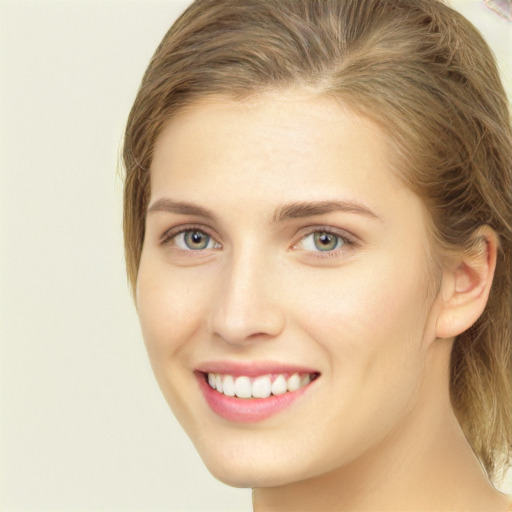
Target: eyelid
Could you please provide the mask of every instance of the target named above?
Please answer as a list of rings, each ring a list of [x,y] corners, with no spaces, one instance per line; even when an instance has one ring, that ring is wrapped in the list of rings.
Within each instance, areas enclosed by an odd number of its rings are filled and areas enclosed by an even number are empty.
[[[304,250],[302,251],[314,257],[323,258],[335,257],[339,255],[361,245],[360,239],[347,230],[333,227],[328,225],[315,225],[301,229],[290,249],[293,250],[301,250],[298,246],[304,238],[315,233],[322,232],[332,234],[341,238],[347,242],[341,248],[330,251],[312,251]],[[220,247],[214,250],[222,249],[222,245],[219,241],[219,237],[213,233],[211,229],[204,225],[191,223],[175,226],[168,229],[161,235],[159,242],[161,246],[169,245],[173,238],[182,233],[196,230],[204,233],[213,239]],[[179,250],[188,253],[194,253],[198,255],[207,251],[211,251],[213,249],[206,249],[193,251]]]
[[[159,241],[160,245],[170,244],[173,238],[182,233],[189,231],[198,231],[203,233],[212,238],[218,245],[223,246],[218,240],[217,236],[211,233],[211,230],[204,226],[196,224],[187,224],[185,225],[181,225],[169,228],[162,234]],[[196,251],[190,251],[193,252],[201,252],[201,249]],[[210,250],[212,249],[204,249],[204,251]]]
[[[320,225],[316,226],[312,226],[302,229],[297,236],[297,242],[294,243],[292,247],[297,246],[299,242],[303,240],[305,237],[315,233],[328,233],[339,237],[345,240],[352,245],[358,245],[360,242],[356,236],[350,232],[344,229],[336,228],[331,226],[325,225]]]

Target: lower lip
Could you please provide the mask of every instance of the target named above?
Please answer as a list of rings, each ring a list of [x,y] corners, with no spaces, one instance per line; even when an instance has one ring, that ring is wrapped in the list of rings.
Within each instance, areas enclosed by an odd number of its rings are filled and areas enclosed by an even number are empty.
[[[229,397],[211,388],[205,379],[204,374],[196,374],[198,379],[200,388],[207,403],[214,413],[223,418],[231,422],[242,423],[254,423],[262,421],[278,413],[291,406],[295,400],[296,400],[308,390],[314,381],[303,387],[295,391],[276,396],[271,395],[267,398],[259,398],[243,399],[235,397]]]

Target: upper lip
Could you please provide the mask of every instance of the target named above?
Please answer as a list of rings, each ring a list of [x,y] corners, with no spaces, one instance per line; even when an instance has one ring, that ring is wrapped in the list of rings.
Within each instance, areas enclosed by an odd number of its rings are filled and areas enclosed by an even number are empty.
[[[196,368],[196,372],[224,374],[235,376],[242,376],[255,377],[270,374],[287,374],[300,373],[319,374],[320,372],[313,368],[305,366],[271,361],[237,362],[238,361],[212,361],[199,364]]]

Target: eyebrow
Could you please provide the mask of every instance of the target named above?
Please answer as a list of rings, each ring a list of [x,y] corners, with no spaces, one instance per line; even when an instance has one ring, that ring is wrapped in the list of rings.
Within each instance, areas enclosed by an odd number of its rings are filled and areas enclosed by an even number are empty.
[[[367,207],[359,203],[351,201],[328,200],[326,201],[315,201],[293,202],[287,203],[279,207],[275,212],[272,219],[273,224],[283,223],[288,220],[316,216],[339,211],[354,214],[362,215],[382,221],[382,218]],[[156,211],[198,216],[214,221],[216,220],[215,214],[209,210],[192,202],[175,201],[168,198],[161,198],[153,203],[147,210],[148,213]]]
[[[338,211],[349,213],[357,214],[373,218],[382,221],[379,216],[367,207],[359,203],[350,201],[328,200],[329,201],[305,202],[294,202],[285,204],[276,211],[273,218],[273,223],[281,223],[287,220],[322,215]]]
[[[159,212],[164,212],[188,215],[193,215],[203,217],[212,220],[216,220],[216,216],[209,210],[192,202],[175,201],[168,198],[161,198],[148,207],[147,213],[161,211]]]

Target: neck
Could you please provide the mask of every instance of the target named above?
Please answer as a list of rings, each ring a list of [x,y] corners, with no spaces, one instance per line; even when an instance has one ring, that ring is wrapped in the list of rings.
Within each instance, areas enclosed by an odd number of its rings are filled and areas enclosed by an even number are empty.
[[[501,512],[507,510],[507,499],[493,488],[468,443],[451,408],[448,387],[441,384],[448,382],[448,357],[442,357],[445,363],[434,365],[434,371],[429,372],[427,385],[423,387],[431,391],[427,394],[422,392],[414,409],[388,437],[356,460],[331,472],[306,480],[279,487],[253,489],[254,512],[348,511],[352,512],[378,510],[383,512],[449,510],[467,512],[481,510]],[[450,346],[438,348],[449,353]]]

